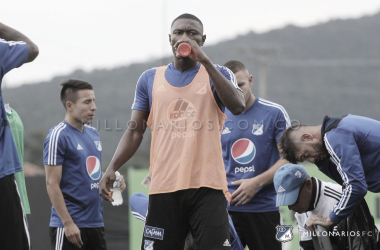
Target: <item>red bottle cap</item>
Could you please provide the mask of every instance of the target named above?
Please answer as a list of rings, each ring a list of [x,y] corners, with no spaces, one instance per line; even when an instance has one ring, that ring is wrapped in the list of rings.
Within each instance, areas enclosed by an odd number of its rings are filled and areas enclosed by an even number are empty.
[[[178,47],[178,52],[180,56],[185,57],[189,56],[191,52],[191,46],[187,43],[181,43]]]

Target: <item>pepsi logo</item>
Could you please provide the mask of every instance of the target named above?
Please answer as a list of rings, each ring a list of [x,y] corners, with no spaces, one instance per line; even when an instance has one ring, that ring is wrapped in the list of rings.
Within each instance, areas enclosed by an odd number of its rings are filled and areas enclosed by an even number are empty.
[[[248,139],[245,138],[237,140],[232,146],[231,149],[231,154],[234,160],[239,163],[241,164],[245,164],[249,163],[254,159],[256,151],[255,147],[252,141]]]
[[[94,156],[89,156],[86,161],[86,166],[88,174],[92,180],[98,180],[101,176],[101,166],[100,162],[98,158]]]

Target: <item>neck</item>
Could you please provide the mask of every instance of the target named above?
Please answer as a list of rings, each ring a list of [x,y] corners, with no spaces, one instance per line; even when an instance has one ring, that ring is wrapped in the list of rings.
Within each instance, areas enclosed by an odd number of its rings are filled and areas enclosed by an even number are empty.
[[[256,97],[251,93],[250,97],[249,98],[246,103],[246,108],[244,112],[250,108],[252,106],[256,99]]]
[[[79,121],[76,119],[70,116],[70,115],[66,113],[65,120],[68,123],[75,128],[82,132],[83,132],[84,128],[84,126],[83,122]]]
[[[312,183],[312,196],[310,200],[309,206],[307,210],[307,211],[311,211],[315,209],[314,204],[316,204],[315,202],[317,198],[316,195],[316,191],[315,187],[317,187],[316,179],[312,177],[311,179]]]
[[[174,57],[174,63],[173,63],[175,68],[177,69],[181,72],[183,72],[187,70],[196,66],[197,64],[197,62],[192,60],[189,58],[180,58]]]
[[[318,139],[322,144],[322,138],[321,131],[322,125],[317,125],[319,126],[314,126],[312,127],[313,135],[316,139]]]

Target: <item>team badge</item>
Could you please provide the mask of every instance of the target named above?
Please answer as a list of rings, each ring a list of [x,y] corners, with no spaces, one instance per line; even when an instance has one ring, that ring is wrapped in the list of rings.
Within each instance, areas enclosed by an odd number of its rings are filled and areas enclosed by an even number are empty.
[[[245,138],[237,140],[232,146],[231,149],[231,154],[234,160],[239,163],[242,164],[246,164],[250,162],[254,159],[256,151],[255,146],[251,140]]]
[[[196,83],[195,86],[195,93],[201,95],[203,95],[207,93],[207,83]]]
[[[263,123],[254,123],[252,126],[252,134],[255,135],[262,135],[263,133],[263,127],[264,127]]]
[[[293,234],[292,232],[293,226],[289,225],[278,225],[280,226],[276,226],[277,233],[276,234],[276,240],[280,241],[281,242],[287,242],[292,240],[293,238]]]
[[[95,156],[89,156],[86,161],[86,166],[88,174],[92,180],[98,180],[101,176],[101,165],[99,159]]]
[[[102,146],[100,141],[94,141],[96,147],[98,151],[102,151]]]
[[[153,247],[154,241],[146,240],[144,240],[144,250],[153,250]]]

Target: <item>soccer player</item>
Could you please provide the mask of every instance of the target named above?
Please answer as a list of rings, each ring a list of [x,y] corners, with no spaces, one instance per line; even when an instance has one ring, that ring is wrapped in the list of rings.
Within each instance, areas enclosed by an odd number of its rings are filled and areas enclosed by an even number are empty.
[[[92,85],[84,81],[73,79],[68,79],[61,84],[61,100],[66,112],[64,120],[51,129],[44,143],[44,162],[45,166],[47,191],[53,206],[50,221],[50,235],[52,250],[68,250],[80,248],[86,250],[107,250],[104,231],[102,200],[98,193],[99,184],[102,174],[101,159],[102,145],[97,130],[87,125],[92,121],[96,111],[95,96]],[[126,186],[124,183],[121,189]]]
[[[123,136],[113,158],[100,183],[100,193],[105,199],[109,199],[109,190],[115,178],[115,171],[131,158],[138,148],[143,137],[146,121],[152,133],[150,156],[150,172],[152,178],[149,193],[149,209],[141,249],[144,249],[144,244],[153,245],[155,249],[182,249],[190,227],[196,243],[200,249],[230,249],[228,221],[226,206],[227,184],[220,141],[221,134],[220,130],[226,115],[222,112],[226,106],[233,114],[240,114],[245,108],[244,101],[241,91],[237,86],[233,73],[225,67],[214,65],[201,48],[205,42],[207,36],[203,34],[203,23],[192,14],[182,14],[173,21],[169,38],[173,53],[174,61],[166,66],[150,69],[143,73],[137,84],[130,125]],[[191,47],[191,54],[187,57],[180,56],[177,49],[180,44],[187,42]]]
[[[30,242],[29,233],[27,225],[26,217],[23,211],[15,180],[14,174],[22,170],[16,147],[11,132],[7,118],[1,91],[0,92],[0,190],[2,190],[0,213],[0,249],[30,249]],[[26,36],[10,27],[0,23],[0,89],[4,75],[11,70],[34,60],[38,55],[39,51],[37,46]]]
[[[316,215],[327,216],[332,211],[334,206],[340,199],[342,195],[342,186],[329,182],[325,182],[314,177],[310,177],[303,166],[289,163],[278,169],[274,176],[274,185],[277,193],[276,206],[288,206],[289,209],[295,212],[295,216],[297,223],[300,236],[300,249],[309,250],[315,249],[312,238],[313,234],[307,226],[308,219]],[[342,221],[337,227],[331,228],[329,234],[332,245],[337,247],[333,249],[346,249],[345,244],[349,244],[349,241],[358,248],[368,245],[372,250],[377,240],[377,229],[364,199],[360,206],[349,216],[347,221]],[[349,235],[344,234],[348,232],[355,232],[360,231],[360,235],[356,235],[349,240]],[[365,224],[360,222],[365,220]],[[344,233],[340,230],[344,229]]]
[[[252,78],[242,61],[232,60],[223,64],[235,74],[238,85],[243,91],[247,109],[240,115],[235,115],[228,110],[224,112],[227,116],[222,133],[222,146],[229,190],[232,194],[232,202],[228,209],[243,246],[247,246],[251,249],[281,249],[281,243],[275,239],[277,225],[281,224],[279,209],[275,203],[276,193],[272,184],[275,171],[281,166],[289,162],[281,159],[277,145],[278,140],[283,131],[290,125],[290,119],[285,109],[280,105],[270,101],[254,96],[251,89],[253,82]]]
[[[326,116],[323,121],[322,125],[316,126],[299,125],[288,128],[281,137],[279,145],[282,151],[283,156],[292,163],[307,161],[314,163],[318,166],[319,170],[343,186],[342,196],[328,216],[316,216],[311,218],[308,223],[308,227],[313,230],[312,226],[316,223],[327,228],[332,225],[336,224],[353,212],[363,199],[368,190],[372,192],[380,192],[380,161],[380,122],[369,118],[349,114],[344,116],[334,117]]]

